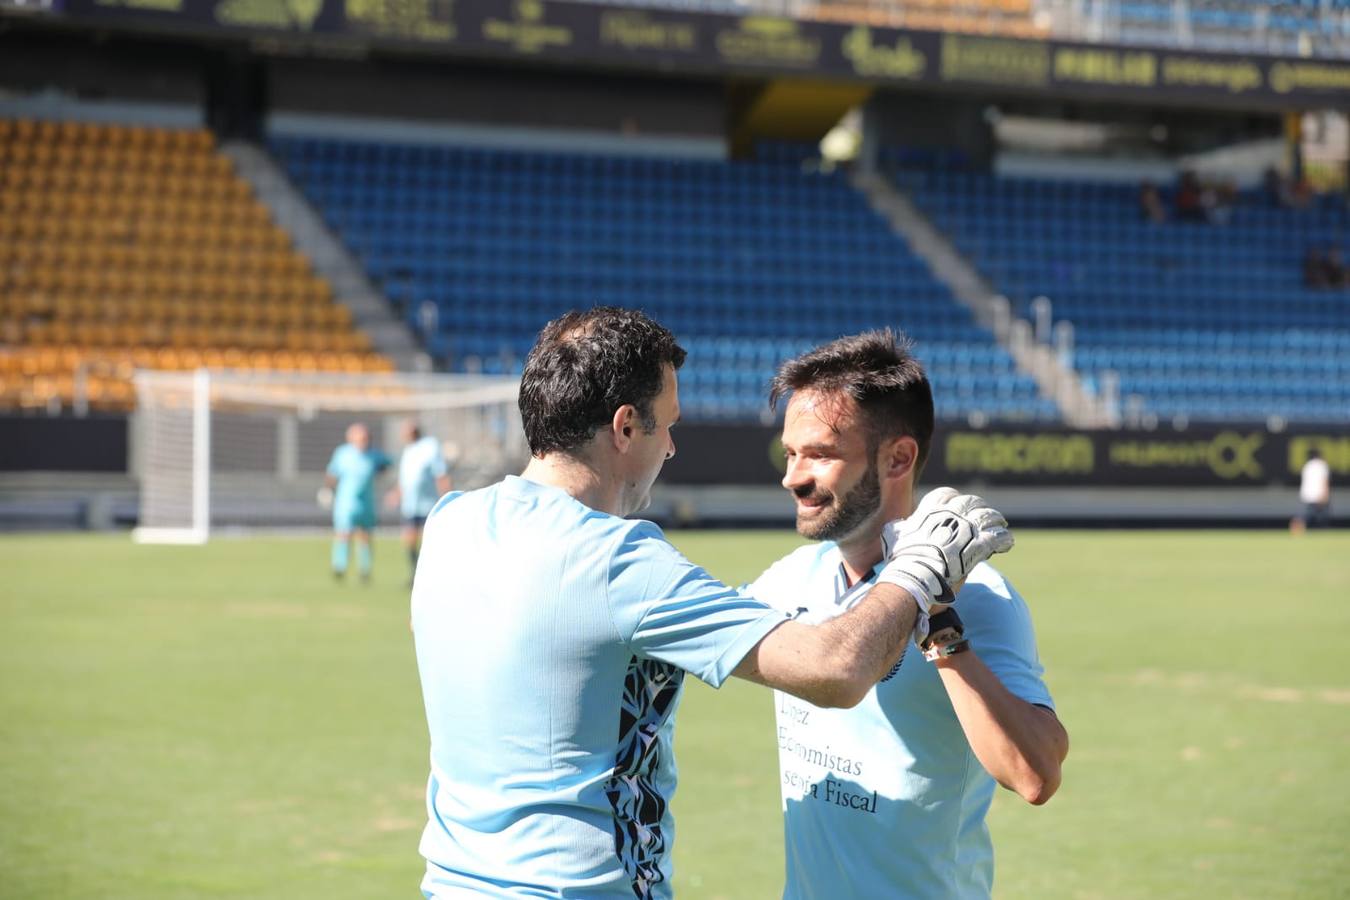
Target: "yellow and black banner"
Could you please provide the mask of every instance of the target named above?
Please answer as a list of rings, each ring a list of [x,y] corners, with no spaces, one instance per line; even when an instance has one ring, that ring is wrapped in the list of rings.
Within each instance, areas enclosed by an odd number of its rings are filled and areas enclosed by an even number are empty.
[[[1158,102],[1168,100],[1229,103],[1242,106],[1302,108],[1342,105],[1350,96],[1350,62],[1211,53],[917,31],[759,16],[728,16],[659,9],[634,9],[565,0],[51,0],[46,12],[106,28],[119,25],[176,31],[262,33],[396,46],[444,47],[447,54],[547,59],[668,71],[759,72],[769,75],[802,74],[863,80],[875,84],[926,84]]]
[[[1058,428],[993,427],[984,429],[938,428],[922,479],[926,483],[1056,486],[1146,486],[1247,487],[1295,483],[1310,450],[1316,449],[1330,463],[1335,481],[1350,480],[1350,428],[1296,428],[1275,433],[1258,426],[1193,428],[1181,431],[1080,431]],[[782,476],[782,452],[776,429],[754,426],[688,424],[678,429],[677,454],[667,465],[661,478],[669,483],[758,485],[773,484]]]

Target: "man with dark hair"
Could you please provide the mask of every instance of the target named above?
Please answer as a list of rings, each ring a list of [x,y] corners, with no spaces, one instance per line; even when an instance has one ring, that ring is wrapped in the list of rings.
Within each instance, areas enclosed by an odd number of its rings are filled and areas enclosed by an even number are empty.
[[[845,616],[810,626],[722,584],[681,556],[652,523],[622,518],[645,507],[656,475],[675,450],[671,430],[680,416],[676,374],[686,355],[669,332],[639,312],[602,307],[568,314],[544,327],[526,362],[518,398],[532,457],[522,475],[470,493],[452,492],[440,500],[428,519],[412,597],[413,629],[431,741],[428,818],[420,849],[427,862],[422,888],[427,897],[489,896],[669,897],[673,825],[668,807],[675,785],[671,730],[685,671],[716,687],[733,674],[828,707],[853,705],[898,661],[918,618],[975,564],[1013,543],[1002,517],[977,498],[936,491],[923,503],[930,514],[904,529],[876,587]]]
[[[968,581],[929,610],[928,631],[913,635],[923,652],[910,652],[852,709],[828,709],[779,691],[776,702],[787,863],[786,898],[987,898],[991,892],[993,855],[985,819],[997,781],[1036,805],[1046,802],[1057,789],[1068,740],[1044,683],[1029,614],[1021,598],[994,568],[982,563],[967,569]],[[819,543],[800,548],[770,567],[746,592],[783,609],[799,611],[798,622],[830,622],[847,613],[884,574],[895,545],[897,518],[903,530],[926,513],[915,509],[916,486],[929,452],[935,422],[930,384],[906,343],[887,330],[842,338],[782,364],[770,388],[771,407],[789,395],[782,436],[787,466],[782,483],[796,499],[798,533]]]

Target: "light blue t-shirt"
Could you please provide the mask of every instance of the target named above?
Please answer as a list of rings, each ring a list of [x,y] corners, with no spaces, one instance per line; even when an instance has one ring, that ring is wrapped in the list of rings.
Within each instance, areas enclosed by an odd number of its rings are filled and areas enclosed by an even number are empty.
[[[403,518],[426,517],[439,499],[437,480],[448,474],[447,464],[439,443],[434,436],[427,435],[404,447],[399,464],[400,510]]]
[[[511,476],[488,488],[443,496],[427,522],[412,595],[412,621],[431,744],[428,819],[419,850],[428,861],[422,888],[427,897],[574,896],[588,898],[669,898],[673,826],[669,806],[676,784],[672,726],[686,670],[716,688],[726,679],[750,649],[787,616],[715,580],[680,555],[651,522],[622,519],[587,507],[559,489]]]
[[[822,709],[780,692],[774,692],[786,845],[786,899],[837,900],[848,898],[959,900],[990,897],[993,875],[993,850],[985,820],[996,785],[971,751],[936,668],[911,643],[900,664],[853,709]],[[1022,599],[993,567],[983,563],[973,570],[955,603],[972,648],[1009,691],[1024,700],[1054,709],[1044,683],[1029,612]],[[757,598],[797,613],[803,622],[825,621],[859,602],[872,585],[872,579],[847,588],[837,546],[829,542],[802,547],[775,564],[746,589]]]
[[[380,450],[369,448],[363,452],[353,444],[345,443],[334,450],[326,472],[338,480],[334,494],[334,510],[348,510],[375,511],[374,483],[378,474],[391,464],[390,458]]]

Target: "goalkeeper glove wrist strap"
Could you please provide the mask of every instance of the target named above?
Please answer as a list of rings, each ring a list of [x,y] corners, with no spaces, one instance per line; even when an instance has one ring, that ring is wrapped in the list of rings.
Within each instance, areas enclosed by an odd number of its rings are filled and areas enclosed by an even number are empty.
[[[928,634],[919,644],[921,649],[927,650],[930,645],[937,644],[951,643],[964,638],[964,626],[954,607],[948,607],[930,616]]]
[[[970,649],[969,641],[963,637],[959,639],[948,643],[930,643],[923,649],[923,655],[926,660],[933,661],[946,658],[966,652]]]

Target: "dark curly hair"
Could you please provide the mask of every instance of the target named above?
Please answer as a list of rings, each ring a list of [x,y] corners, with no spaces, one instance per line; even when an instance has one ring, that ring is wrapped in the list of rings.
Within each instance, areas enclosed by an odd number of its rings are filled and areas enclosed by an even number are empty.
[[[527,357],[522,377],[518,402],[530,451],[536,457],[552,452],[571,452],[586,444],[623,404],[635,406],[643,429],[649,435],[656,427],[652,403],[663,387],[665,365],[680,369],[687,352],[677,344],[672,333],[638,310],[600,306],[584,311],[571,311],[545,325]]]
[[[934,409],[931,387],[922,366],[911,354],[911,340],[888,329],[884,329],[843,337],[782,363],[771,383],[768,406],[773,410],[788,393],[805,390],[851,397],[859,407],[868,431],[869,447],[874,451],[884,439],[907,435],[915,439],[918,449],[915,471],[916,483],[927,459],[934,429]]]

